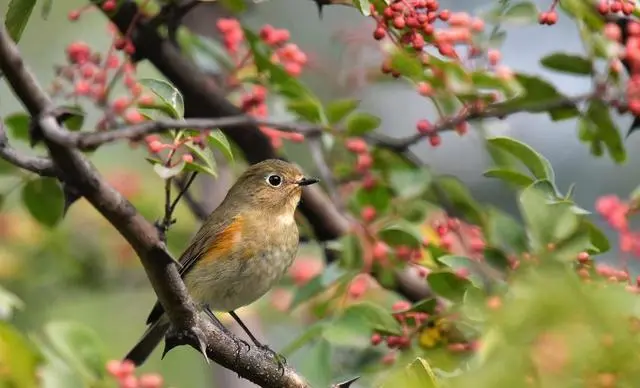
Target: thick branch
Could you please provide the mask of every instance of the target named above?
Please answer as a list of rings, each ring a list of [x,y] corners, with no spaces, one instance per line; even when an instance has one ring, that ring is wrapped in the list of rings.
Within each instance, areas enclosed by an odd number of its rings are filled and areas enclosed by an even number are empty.
[[[19,152],[10,145],[2,122],[0,122],[0,157],[10,163],[18,167],[32,172],[42,176],[53,177],[57,176],[53,163],[49,158],[26,155]]]
[[[179,275],[174,261],[160,240],[154,226],[141,216],[132,205],[105,181],[80,151],[68,148],[57,143],[52,139],[64,137],[68,131],[60,127],[56,118],[48,113],[52,111],[51,101],[24,64],[17,48],[11,40],[5,27],[0,25],[0,68],[13,90],[32,116],[39,118],[36,131],[40,131],[51,157],[57,168],[65,172],[66,182],[78,190],[126,239],[136,251],[159,299],[175,328],[187,332],[199,333],[205,342],[208,357],[259,385],[273,387],[307,387],[306,383],[289,368],[281,369],[266,353],[253,348],[248,351],[242,350],[238,353],[235,341],[226,335],[209,321],[200,317]]]

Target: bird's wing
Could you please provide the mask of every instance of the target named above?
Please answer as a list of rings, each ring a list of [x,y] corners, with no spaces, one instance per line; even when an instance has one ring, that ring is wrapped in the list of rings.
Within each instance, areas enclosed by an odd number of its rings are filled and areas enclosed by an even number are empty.
[[[179,273],[182,278],[193,268],[195,264],[201,260],[205,261],[214,260],[223,256],[230,251],[241,236],[240,234],[243,226],[243,218],[238,215],[228,217],[220,217],[220,222],[205,222],[208,226],[203,226],[194,237],[188,247],[183,253],[178,261],[180,264]],[[154,306],[149,315],[146,322],[148,324],[155,322],[164,312],[162,305],[157,301]]]

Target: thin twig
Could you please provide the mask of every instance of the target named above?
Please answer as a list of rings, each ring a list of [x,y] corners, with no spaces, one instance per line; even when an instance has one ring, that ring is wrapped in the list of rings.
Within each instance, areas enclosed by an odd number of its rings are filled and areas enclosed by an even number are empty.
[[[62,140],[67,146],[74,147],[84,150],[93,149],[103,144],[119,140],[128,139],[136,140],[148,135],[174,129],[183,129],[206,130],[222,127],[228,128],[239,127],[248,125],[267,126],[275,128],[284,132],[292,132],[301,133],[307,136],[312,136],[319,135],[323,129],[316,125],[311,125],[296,123],[285,123],[266,120],[261,120],[245,115],[227,117],[211,119],[200,119],[202,118],[176,120],[164,119],[160,120],[148,121],[135,125],[104,132],[78,133],[74,132],[70,132],[68,137]]]
[[[52,177],[57,177],[58,175],[51,159],[44,157],[32,156],[21,153],[11,146],[7,137],[2,120],[0,120],[0,158],[15,166],[35,173],[41,176]]]

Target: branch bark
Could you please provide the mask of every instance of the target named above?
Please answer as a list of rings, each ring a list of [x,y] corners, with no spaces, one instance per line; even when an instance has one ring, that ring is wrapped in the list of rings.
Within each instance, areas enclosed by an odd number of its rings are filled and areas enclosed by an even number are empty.
[[[3,123],[0,120],[0,157],[10,163],[18,167],[35,173],[41,176],[52,177],[57,177],[58,175],[51,159],[44,157],[26,155],[20,152],[11,146],[5,131]]]
[[[54,140],[64,137],[68,132],[59,125],[57,118],[52,115],[52,103],[33,75],[25,66],[18,50],[2,23],[0,27],[0,67],[12,89],[35,120],[34,133],[42,138],[56,167],[65,173],[65,182],[76,189],[121,233],[138,254],[153,288],[176,330],[182,333],[195,333],[206,345],[207,356],[221,365],[235,371],[240,375],[262,386],[275,387],[308,387],[307,383],[290,368],[282,368],[265,352],[253,347],[245,352],[243,347],[238,351],[237,340],[225,334],[210,321],[200,316],[178,273],[175,262],[159,238],[155,227],[140,215],[132,204],[106,182],[81,152],[58,143]],[[198,342],[190,339],[188,344],[199,350]]]

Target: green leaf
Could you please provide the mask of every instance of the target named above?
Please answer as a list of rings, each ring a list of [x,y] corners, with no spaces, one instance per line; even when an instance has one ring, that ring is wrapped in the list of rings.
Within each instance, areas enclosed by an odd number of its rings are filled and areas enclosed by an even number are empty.
[[[490,207],[487,211],[487,226],[485,230],[490,245],[504,249],[509,249],[518,253],[528,250],[526,233],[522,225],[518,222],[509,214],[496,208]]]
[[[463,94],[473,92],[473,81],[470,74],[461,64],[451,61],[453,62],[444,62],[442,68],[445,74],[445,81],[447,88],[447,90],[455,94]]]
[[[424,193],[430,186],[432,179],[432,173],[426,168],[406,168],[401,169],[394,169],[389,172],[389,182],[392,189],[402,198],[409,198],[416,197]]]
[[[436,178],[436,182],[440,190],[447,198],[451,205],[459,211],[466,217],[468,221],[479,226],[483,224],[483,219],[482,210],[480,206],[471,195],[469,191],[459,179],[453,176],[440,176]],[[437,199],[433,202],[439,202]]]
[[[30,116],[25,113],[15,113],[5,117],[4,122],[5,126],[9,129],[9,131],[14,138],[27,141],[29,140],[29,130]]]
[[[22,201],[29,212],[38,222],[48,227],[52,227],[58,224],[62,218],[63,214],[64,196],[61,188],[57,180],[53,178],[40,177],[27,182],[22,188],[21,195]]]
[[[393,70],[399,73],[404,76],[413,80],[422,80],[424,71],[423,67],[420,61],[414,56],[409,54],[404,50],[396,50],[391,56],[391,66]]]
[[[537,23],[538,17],[539,12],[535,3],[528,1],[524,1],[515,3],[508,8],[506,10],[500,18],[500,20],[506,24],[512,24],[516,25],[529,24]]]
[[[596,253],[604,253],[610,250],[610,244],[605,234],[598,228],[592,223],[584,220],[584,222],[589,232],[590,240],[591,244],[599,251]]]
[[[221,130],[212,130],[209,135],[207,139],[210,146],[219,150],[220,150],[229,163],[234,161],[233,154],[231,148],[231,146],[227,138]]]
[[[139,80],[139,83],[152,91],[155,95],[159,97],[164,104],[171,108],[172,118],[177,119],[183,118],[184,114],[184,102],[182,94],[170,83],[166,81],[157,79],[145,78]]]
[[[472,283],[478,287],[482,287],[482,278],[476,273],[474,264],[470,258],[464,256],[452,255],[443,255],[445,256],[438,257],[437,261],[454,270],[464,269],[468,270],[469,274],[468,278]]]
[[[9,4],[5,18],[5,25],[10,37],[17,43],[20,39],[25,29],[36,3],[36,0],[11,0]]]
[[[373,206],[379,213],[385,212],[389,206],[391,198],[391,191],[385,186],[380,184],[370,189],[358,188],[355,194],[352,198],[358,210],[367,205]]]
[[[226,8],[231,11],[235,13],[240,13],[244,12],[247,8],[246,4],[244,0],[221,0],[221,4]]]
[[[43,20],[47,20],[50,14],[52,7],[53,0],[43,0],[42,5],[41,12],[41,16]]]
[[[287,102],[287,109],[296,114],[300,118],[305,121],[312,123],[320,123],[323,116],[322,107],[316,100],[309,98],[304,99],[291,100]]]
[[[478,70],[471,73],[472,82],[475,88],[480,89],[496,90],[504,93],[506,98],[512,98],[523,94],[524,90],[520,84],[513,78],[505,79],[499,77],[493,73],[483,70]]]
[[[604,27],[605,21],[594,6],[583,0],[564,0],[559,2],[558,1],[559,6],[569,15],[575,19],[578,20],[588,26],[591,31],[601,33]]]
[[[188,142],[184,144],[190,151],[194,158],[193,162],[186,163],[185,167],[185,171],[195,171],[204,173],[212,176],[217,178],[217,172],[215,166],[215,159],[212,152],[209,148],[202,149],[198,146],[196,146]]]
[[[367,0],[353,0],[353,3],[358,10],[360,11],[363,16],[369,16],[371,13],[371,3]]]
[[[366,347],[370,346],[370,337],[373,332],[380,330],[386,333],[393,333],[397,335],[401,334],[401,328],[399,324],[389,312],[380,306],[370,302],[361,302],[349,306],[324,329],[323,333],[323,337],[329,342],[336,345],[358,347]]]
[[[315,387],[329,387],[331,383],[331,378],[333,374],[332,367],[332,348],[329,342],[321,339],[313,344],[300,363],[300,368],[301,373],[305,378],[310,386]]]
[[[52,346],[59,355],[71,366],[88,379],[93,380],[101,380],[105,373],[104,366],[107,360],[104,355],[100,339],[97,334],[85,326],[79,323],[58,321],[47,324],[45,328],[45,332]]]
[[[432,314],[437,306],[437,298],[427,298],[429,299],[424,299],[413,304],[410,308],[404,310],[396,311],[398,314],[402,314],[412,312],[422,312]]]
[[[552,120],[557,121],[574,117],[577,117],[580,113],[575,104],[567,103],[567,97],[558,92],[554,86],[548,82],[538,77],[517,73],[515,77],[518,83],[524,88],[525,92],[522,96],[494,105],[496,108],[505,109],[516,109],[532,113],[547,112],[550,116]],[[547,104],[553,104],[561,101],[564,103],[559,106],[551,109],[547,109]]]
[[[496,248],[488,247],[484,249],[483,254],[486,262],[493,267],[499,270],[503,271],[510,267],[510,264],[507,256],[504,252]]]
[[[524,218],[526,222],[530,240],[533,249],[537,252],[546,250],[549,243],[557,244],[570,237],[575,233],[580,225],[580,218],[572,210],[572,203],[568,202],[562,202],[550,203],[548,199],[548,195],[538,188],[532,186],[522,191],[520,195],[520,207]]]
[[[432,291],[443,298],[456,302],[461,302],[464,296],[466,289],[471,285],[470,281],[459,276],[451,272],[432,272],[427,277],[427,281]]]
[[[360,100],[352,99],[340,99],[329,102],[325,108],[325,113],[330,124],[335,124],[339,122],[346,117],[356,109],[360,104]]]
[[[506,137],[495,137],[486,140],[492,145],[510,153],[521,161],[537,179],[547,179],[553,182],[554,178],[554,175],[552,167],[549,161],[531,147],[512,138]]]
[[[588,109],[586,115],[595,125],[597,137],[604,142],[609,154],[616,163],[623,163],[626,159],[626,154],[620,134],[611,118],[609,108],[601,101],[595,99],[591,101]]]
[[[288,309],[291,311],[301,304],[309,300],[323,292],[332,284],[345,284],[350,281],[357,273],[353,271],[343,273],[336,267],[331,266],[326,269],[321,274],[316,276],[302,286],[297,289],[295,293],[292,301]],[[334,270],[329,269],[334,267]]]
[[[35,388],[41,386],[38,377],[38,367],[41,360],[41,356],[35,348],[22,333],[17,330],[7,322],[0,322],[0,361],[3,366],[3,373],[0,381],[3,387]]]
[[[360,136],[372,131],[380,126],[381,120],[377,117],[363,112],[359,112],[351,115],[347,118],[346,127],[348,136]]]
[[[71,115],[65,119],[63,123],[68,130],[72,131],[79,131],[82,127],[85,117],[85,113],[81,106],[65,106],[65,111]]]
[[[20,171],[16,166],[1,158],[0,159],[0,175],[11,175],[16,173]]]
[[[6,289],[0,286],[0,320],[9,320],[11,317],[14,310],[18,309],[22,309],[24,306],[24,302],[19,298],[15,295]]]
[[[590,75],[593,70],[593,65],[592,61],[581,56],[564,53],[554,53],[544,57],[540,61],[544,67],[566,73],[584,75]]]
[[[287,358],[308,343],[320,337],[327,326],[327,323],[321,321],[315,323],[308,328],[300,335],[295,339],[288,343],[279,353]]]
[[[153,168],[157,175],[164,179],[164,180],[172,178],[176,176],[182,172],[185,167],[186,163],[182,160],[175,165],[171,167],[166,167],[161,164],[154,164]]]
[[[393,224],[383,227],[378,233],[379,238],[387,244],[391,246],[408,246],[412,248],[419,248],[422,242],[422,237],[418,226],[402,220],[400,220]]]
[[[384,380],[380,388],[438,388],[439,386],[436,376],[434,372],[427,361],[421,357],[417,357],[415,360],[404,368],[392,371]]]
[[[496,178],[515,185],[519,187],[526,187],[532,184],[534,180],[528,176],[518,171],[509,169],[501,168],[496,168],[494,169],[490,169],[484,172],[483,174],[485,177]]]

